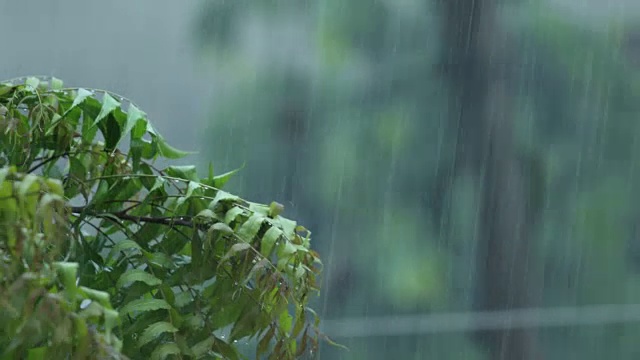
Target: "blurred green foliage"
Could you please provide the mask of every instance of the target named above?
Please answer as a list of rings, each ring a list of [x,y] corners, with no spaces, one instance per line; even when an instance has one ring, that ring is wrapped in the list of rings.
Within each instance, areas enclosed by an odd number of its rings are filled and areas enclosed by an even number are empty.
[[[447,107],[447,65],[437,62],[445,46],[439,38],[440,18],[436,1],[315,1],[283,1],[203,2],[195,33],[221,83],[206,123],[209,127],[204,143],[206,152],[221,167],[231,168],[246,160],[234,189],[258,198],[275,194],[311,225],[324,241],[317,243],[326,260],[326,290],[321,301],[325,316],[334,318],[408,313],[470,310],[474,281],[474,249],[478,199],[471,178],[464,177],[454,183],[442,216],[434,216],[430,190],[453,159],[456,144]],[[623,40],[629,30],[623,22],[582,23],[547,8],[543,2],[512,3],[499,17],[513,40],[507,82],[512,97],[518,144],[535,187],[532,206],[543,209],[536,230],[544,279],[543,306],[567,306],[600,303],[634,303],[638,297],[638,266],[640,250],[636,229],[640,211],[633,200],[637,197],[640,73],[626,55]],[[323,352],[327,359],[435,358],[439,359],[482,358],[482,352],[462,334],[346,339],[351,353]],[[640,329],[637,325],[575,327],[569,324],[563,329],[541,330],[542,345],[548,358],[635,359],[638,354],[631,341]],[[242,62],[243,67],[232,67],[229,58]],[[211,31],[213,24],[226,27],[219,31]],[[241,34],[263,34],[255,39]]]

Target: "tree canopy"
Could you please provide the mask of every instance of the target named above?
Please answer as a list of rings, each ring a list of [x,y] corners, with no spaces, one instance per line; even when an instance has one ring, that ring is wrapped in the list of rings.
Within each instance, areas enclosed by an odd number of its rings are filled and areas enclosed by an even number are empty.
[[[210,164],[207,177],[199,177],[195,166],[175,165],[160,167],[155,160],[174,160],[190,154],[172,147],[152,126],[145,112],[131,101],[108,91],[65,87],[59,79],[30,77],[3,82],[0,86],[0,298],[0,358],[118,358],[243,359],[240,349],[253,344],[256,358],[266,355],[271,359],[289,359],[317,354],[319,317],[306,305],[319,288],[317,277],[322,267],[318,254],[310,248],[310,231],[281,215],[283,206],[275,202],[268,205],[252,203],[221,189],[235,171],[217,175]]]

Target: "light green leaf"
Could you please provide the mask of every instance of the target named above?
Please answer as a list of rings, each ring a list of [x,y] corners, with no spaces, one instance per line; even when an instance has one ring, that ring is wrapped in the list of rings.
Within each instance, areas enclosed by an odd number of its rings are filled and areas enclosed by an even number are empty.
[[[263,204],[253,203],[249,203],[249,208],[252,212],[256,213],[261,214],[266,217],[270,215],[270,210],[269,206]]]
[[[20,184],[19,188],[18,193],[21,197],[23,197],[27,196],[27,194],[37,190],[40,186],[33,186],[38,179],[38,177],[34,175],[30,174],[27,174],[23,179]]]
[[[138,299],[134,300],[122,307],[119,314],[124,315],[133,312],[144,312],[153,311],[161,309],[170,309],[171,307],[169,303],[162,299]]]
[[[66,111],[65,114],[82,103],[87,98],[93,95],[93,93],[85,89],[81,88],[77,90],[77,94],[73,101],[71,108]]]
[[[288,333],[291,331],[293,323],[293,319],[291,315],[291,313],[290,315],[287,309],[280,314],[279,319],[279,323],[280,327],[284,332]]]
[[[216,195],[212,201],[212,202],[209,207],[211,208],[221,201],[234,201],[239,200],[239,197],[237,196],[221,190],[216,191]]]
[[[162,334],[167,332],[174,333],[179,330],[172,324],[164,321],[160,321],[150,325],[145,329],[143,333],[140,337],[138,341],[138,346],[142,347],[143,346],[157,338]]]
[[[284,210],[284,206],[281,204],[274,201],[273,203],[272,201],[269,207],[269,216],[273,218],[274,218],[280,215]]]
[[[196,218],[200,218],[207,219],[211,220],[216,218],[215,213],[209,209],[205,209],[201,211],[196,215]]]
[[[267,258],[263,258],[255,264],[252,268],[250,272],[247,276],[245,280],[245,284],[249,282],[257,272],[263,269],[269,268],[271,267],[271,263]]]
[[[121,275],[117,282],[116,287],[121,288],[130,283],[139,281],[151,286],[161,285],[162,281],[153,275],[141,269],[133,269],[128,271]]]
[[[112,309],[104,309],[105,327],[106,329],[111,330],[117,326],[119,321],[119,313],[116,311]]]
[[[45,183],[49,189],[50,192],[59,196],[63,196],[64,194],[64,189],[61,181],[57,179],[47,178],[46,177],[45,182]],[[2,178],[0,175],[0,183],[2,182]]]
[[[230,258],[240,252],[247,250],[251,248],[251,245],[247,243],[235,243],[231,248],[220,261],[221,265],[223,263]]]
[[[189,181],[187,188],[187,191],[185,195],[185,198],[187,198],[191,197],[194,191],[201,188],[202,186],[203,185],[199,183],[194,181]]]
[[[96,301],[102,305],[105,306],[109,305],[110,301],[110,297],[109,293],[102,291],[97,290],[82,286],[78,288],[89,298]]]
[[[53,264],[53,265],[61,279],[61,281],[66,288],[71,289],[75,289],[76,287],[77,271],[79,266],[78,263],[70,262],[57,262]]]
[[[298,224],[294,221],[278,216],[278,217],[270,221],[273,223],[273,224],[281,228],[288,239],[293,239],[295,236],[295,230]]]
[[[34,77],[28,77],[25,82],[25,86],[26,85],[34,89],[36,89],[40,83],[40,80]]]
[[[231,234],[233,233],[233,229],[232,229],[227,225],[224,223],[219,222],[214,224],[207,230],[211,232],[215,231],[219,231],[227,234]]]
[[[11,173],[13,174],[15,170],[13,167],[2,167],[4,168],[0,168],[0,184],[2,184],[6,178],[9,173]]]
[[[44,360],[48,357],[46,355],[47,349],[48,348],[46,346],[35,348],[28,350],[27,360]]]
[[[168,344],[163,344],[159,346],[152,352],[150,356],[152,360],[162,360],[172,355],[180,355],[180,350],[177,344],[173,343],[166,343]]]
[[[237,216],[243,213],[244,211],[243,209],[237,206],[235,206],[226,212],[224,221],[226,224],[230,224],[235,220]]]
[[[120,103],[107,93],[105,93],[102,102],[102,106],[99,114],[91,126],[95,126],[101,121],[105,118],[117,108],[120,106]]]
[[[195,154],[195,152],[191,152],[179,150],[171,146],[160,136],[158,136],[157,139],[160,155],[168,159],[179,159],[191,154]]]
[[[135,250],[142,251],[142,248],[136,242],[132,240],[125,239],[120,241],[115,244],[110,252],[108,257],[111,258],[115,256],[120,252],[122,252],[126,250]]]
[[[63,87],[63,81],[57,78],[53,77],[51,79],[51,88],[54,90],[61,90]]]
[[[123,132],[123,136],[131,131],[137,123],[139,119],[146,120],[147,114],[141,110],[137,108],[134,104],[130,104],[127,110],[127,118]],[[132,137],[135,138],[140,139],[144,133],[139,136],[135,136],[132,133]]]
[[[266,218],[260,214],[253,214],[241,227],[238,231],[237,234],[242,240],[247,242],[251,242],[253,238],[257,235],[263,222]]]
[[[241,167],[223,174],[213,177],[214,183],[213,181],[213,186],[217,188],[221,188],[230,180],[232,176],[241,170],[245,166],[244,163]],[[212,171],[209,172],[212,173]]]
[[[199,358],[200,357],[204,356],[212,347],[215,340],[215,337],[211,336],[202,341],[199,342],[192,347],[192,350],[195,356]]]
[[[172,260],[167,254],[160,252],[155,252],[157,253],[148,254],[150,253],[145,253],[145,255],[149,260],[152,263],[167,269],[172,269],[175,267],[175,263]]]
[[[169,166],[165,171],[169,176],[192,181],[199,182],[199,179],[197,175],[197,170],[196,166],[191,165],[187,166]]]
[[[265,233],[262,238],[260,247],[261,247],[260,251],[263,256],[268,257],[271,253],[273,248],[280,237],[284,233],[279,228],[275,227],[270,227]]]

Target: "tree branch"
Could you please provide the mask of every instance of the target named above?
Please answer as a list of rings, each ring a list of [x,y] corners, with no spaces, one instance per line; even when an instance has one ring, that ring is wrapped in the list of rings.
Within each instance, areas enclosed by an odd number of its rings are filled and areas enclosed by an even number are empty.
[[[136,216],[128,214],[124,211],[109,213],[102,213],[91,210],[84,206],[75,206],[70,208],[72,213],[77,215],[82,214],[86,214],[97,217],[102,217],[107,215],[114,216],[121,220],[134,222],[138,223],[142,222],[147,223],[158,224],[170,226],[183,226],[192,228],[196,226],[191,217],[187,216],[165,217]]]

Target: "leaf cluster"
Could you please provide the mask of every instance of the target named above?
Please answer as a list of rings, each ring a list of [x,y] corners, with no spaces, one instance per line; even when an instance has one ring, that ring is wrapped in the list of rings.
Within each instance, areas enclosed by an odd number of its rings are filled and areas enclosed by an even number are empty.
[[[249,202],[220,189],[235,172],[215,175],[210,165],[208,177],[200,178],[194,166],[170,166],[160,169],[154,164],[157,159],[178,159],[188,154],[169,145],[151,125],[146,114],[130,101],[107,91],[63,87],[61,80],[29,77],[0,84],[0,267],[0,299],[3,308],[0,323],[9,325],[0,330],[0,358],[29,355],[35,359],[64,354],[72,358],[101,357],[118,358],[241,359],[238,343],[255,342],[257,355],[277,359],[291,359],[317,353],[319,317],[308,306],[309,297],[319,290],[317,277],[322,266],[317,253],[310,248],[310,231],[281,215],[282,206],[274,202],[270,206]]]

